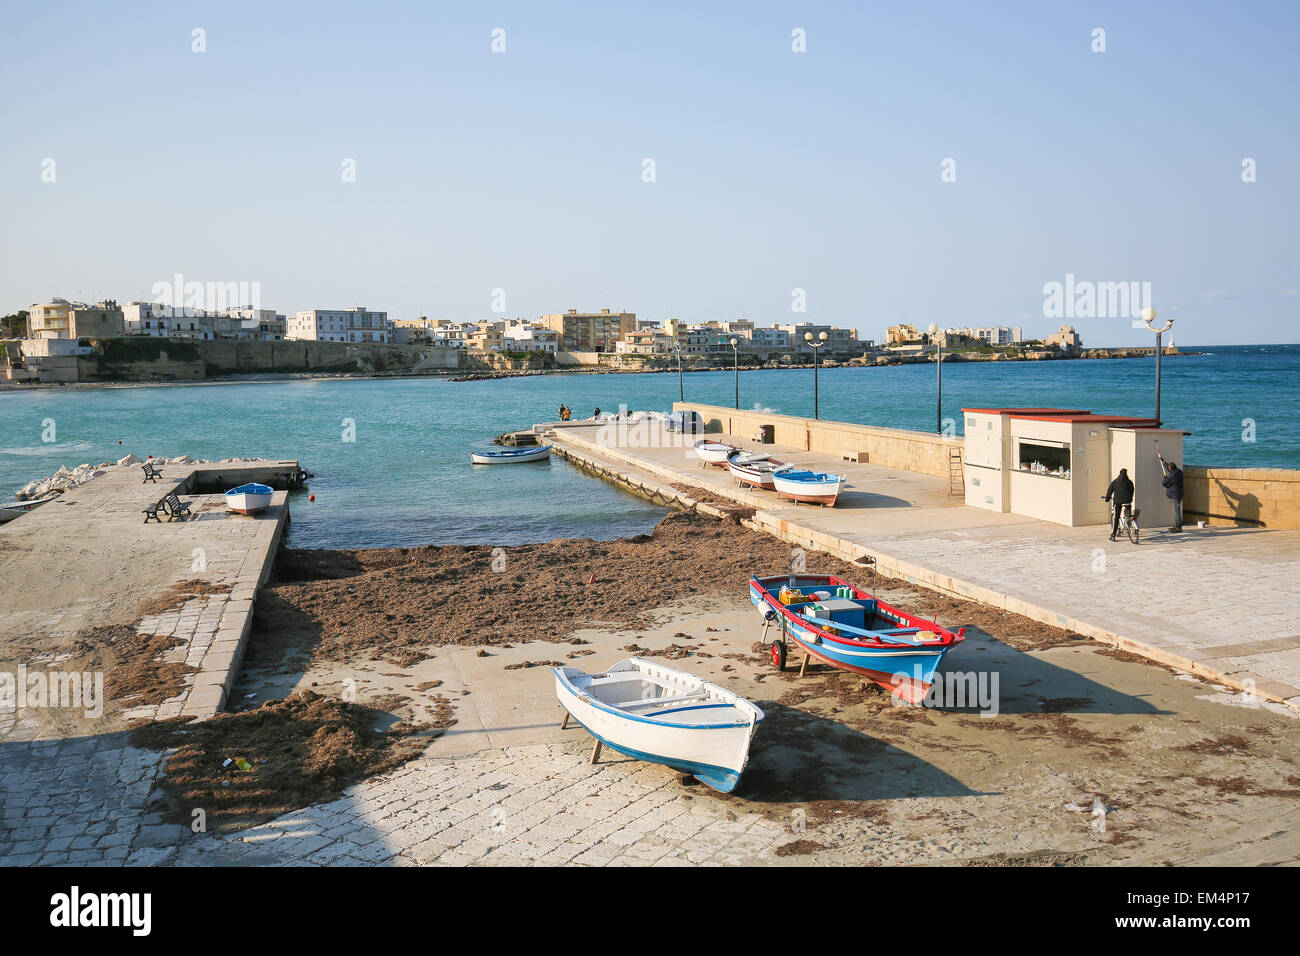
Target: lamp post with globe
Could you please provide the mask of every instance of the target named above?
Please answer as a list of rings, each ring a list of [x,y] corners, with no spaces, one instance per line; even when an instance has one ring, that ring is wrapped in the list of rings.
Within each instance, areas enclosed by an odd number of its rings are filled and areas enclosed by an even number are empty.
[[[814,397],[815,405],[814,418],[819,420],[819,384],[818,380],[820,360],[819,349],[825,345],[828,337],[824,330],[814,339],[812,332],[806,332],[804,336],[805,340],[814,351]]]
[[[937,432],[941,434],[943,430],[942,419],[942,344],[938,337],[939,329],[937,323],[931,323],[928,328],[931,338],[935,342],[937,351],[937,359],[936,363],[937,373]]]
[[[730,339],[730,344],[733,350],[733,355],[735,382],[735,403],[734,407],[738,410],[739,406],[739,389],[738,366],[738,340],[734,337]]]
[[[1161,377],[1162,339],[1163,332],[1167,331],[1173,326],[1173,319],[1166,319],[1163,325],[1158,327],[1154,324],[1157,314],[1155,309],[1149,306],[1142,310],[1141,316],[1147,327],[1155,333],[1156,337],[1155,416],[1158,425],[1161,420]]]

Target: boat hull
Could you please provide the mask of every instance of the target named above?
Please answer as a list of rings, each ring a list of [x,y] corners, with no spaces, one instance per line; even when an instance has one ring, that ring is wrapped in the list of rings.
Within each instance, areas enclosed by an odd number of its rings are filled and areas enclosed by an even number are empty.
[[[791,500],[834,506],[843,489],[844,481],[841,477],[831,481],[803,481],[784,478],[777,472],[773,477],[774,488],[780,496]]]
[[[743,463],[739,462],[734,459],[728,459],[727,466],[729,471],[736,480],[744,484],[763,490],[775,490],[772,467],[755,467],[759,462]],[[766,460],[769,465],[779,466],[784,463]]]
[[[225,498],[227,510],[233,513],[244,515],[251,515],[266,509],[271,503],[273,491],[269,486],[261,485],[242,486],[226,493]]]
[[[749,589],[750,600],[765,617],[769,614],[779,622],[784,636],[811,657],[837,668],[849,671],[875,683],[912,705],[922,703],[932,685],[938,668],[949,650],[964,639],[961,631],[954,632],[878,601],[878,614],[890,619],[900,627],[916,627],[935,633],[940,639],[920,646],[899,644],[891,645],[832,634],[802,618],[780,602],[773,590],[790,579],[787,577],[751,578]],[[875,600],[870,594],[835,576],[794,576],[797,586],[851,587],[857,599]]]
[[[487,452],[472,452],[470,456],[472,464],[508,464],[533,462],[545,460],[550,457],[552,446],[544,446],[539,448],[527,448],[523,450],[507,450]]]
[[[603,744],[632,759],[659,764],[693,776],[718,792],[730,793],[739,785],[747,762],[750,745],[758,722],[738,722],[728,725],[673,725],[621,711],[577,690],[566,676],[582,673],[570,668],[555,668],[556,696],[562,707],[589,733]]]
[[[707,464],[722,468],[727,467],[728,458],[741,450],[736,447],[722,443],[701,440],[695,444],[696,452],[701,461]]]

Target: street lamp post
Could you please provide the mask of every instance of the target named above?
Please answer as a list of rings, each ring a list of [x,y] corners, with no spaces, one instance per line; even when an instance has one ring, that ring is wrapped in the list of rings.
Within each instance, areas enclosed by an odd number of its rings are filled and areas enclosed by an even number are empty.
[[[942,420],[942,344],[938,337],[939,327],[934,323],[930,323],[928,330],[936,344],[937,352],[937,360],[936,364],[937,370],[937,433],[942,434],[943,429]]]
[[[677,358],[677,367],[679,374],[679,387],[680,401],[684,402],[684,384],[681,360],[681,347],[676,347],[672,350]]]
[[[1157,328],[1154,323],[1157,314],[1155,309],[1150,306],[1142,310],[1141,316],[1146,324],[1156,334],[1156,365],[1155,388],[1155,418],[1158,425],[1161,420],[1161,362],[1163,349],[1162,344],[1162,335],[1172,327],[1174,319],[1166,319],[1163,325]]]
[[[815,407],[814,418],[819,420],[819,384],[818,380],[819,370],[819,349],[826,344],[827,333],[823,331],[814,339],[812,332],[806,332],[804,338],[814,352],[814,393]]]
[[[735,379],[735,403],[734,407],[738,410],[739,406],[739,388],[738,365],[738,340],[734,337],[730,339],[730,344],[733,350],[734,373]]]

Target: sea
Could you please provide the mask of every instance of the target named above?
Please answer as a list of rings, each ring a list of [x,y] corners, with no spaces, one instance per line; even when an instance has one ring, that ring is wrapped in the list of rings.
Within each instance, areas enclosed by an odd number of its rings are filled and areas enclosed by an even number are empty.
[[[555,419],[562,402],[579,418],[620,409],[669,411],[683,391],[687,400],[730,406],[736,402],[732,369],[690,373],[556,374],[459,382],[443,377],[377,379],[323,378],[166,385],[90,386],[0,389],[0,498],[65,466],[116,460],[126,455],[297,458],[314,476],[307,491],[293,494],[289,546],[325,548],[399,547],[455,543],[502,546],[567,537],[613,538],[650,531],[666,510],[590,477],[556,457],[543,465],[472,466],[467,455],[500,433]],[[963,407],[1018,406],[1083,408],[1102,413],[1151,416],[1155,401],[1155,359],[944,363],[942,412],[937,408],[935,365],[823,368],[817,375],[820,417],[895,428],[934,431],[943,417],[961,434]],[[1192,465],[1300,468],[1300,345],[1188,347],[1162,361],[1162,416],[1167,426],[1187,430],[1183,454]],[[790,415],[814,414],[814,370],[804,368],[740,372],[740,407]]]

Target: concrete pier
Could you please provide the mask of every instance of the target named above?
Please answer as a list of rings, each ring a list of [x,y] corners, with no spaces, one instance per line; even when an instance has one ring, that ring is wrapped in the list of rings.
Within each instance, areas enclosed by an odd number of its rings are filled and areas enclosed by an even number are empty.
[[[258,585],[266,581],[290,517],[286,491],[276,491],[269,509],[250,517],[227,512],[222,493],[195,493],[252,481],[272,482],[273,476],[299,470],[297,460],[162,465],[163,479],[146,482],[139,464],[112,466],[101,476],[0,527],[0,668],[11,670],[24,661],[17,649],[49,639],[52,646],[64,643],[86,628],[132,623],[141,634],[176,636],[179,645],[166,657],[194,667],[181,694],[157,706],[130,709],[119,715],[123,720],[183,715],[205,717],[221,712],[238,671],[250,630]],[[140,616],[139,610],[181,581],[204,583],[203,593],[164,613]],[[143,509],[173,490],[191,504],[191,519],[145,523]],[[39,723],[19,713],[8,739],[40,736]]]
[[[750,434],[710,433],[710,437],[805,467],[847,475],[848,485],[837,507],[797,506],[771,492],[739,488],[725,469],[703,468],[691,449],[693,439],[664,431],[659,425],[622,427],[570,422],[545,432],[561,454],[645,494],[681,495],[683,485],[756,510],[749,524],[799,546],[829,552],[845,560],[872,563],[881,573],[1043,621],[1258,697],[1300,709],[1300,644],[1293,613],[1300,594],[1300,531],[1223,527],[1189,528],[1182,534],[1148,531],[1139,545],[1107,541],[1107,528],[1068,528],[1017,515],[999,514],[966,507],[960,497],[950,497],[947,479],[877,464],[850,462],[805,448],[755,444]]]

